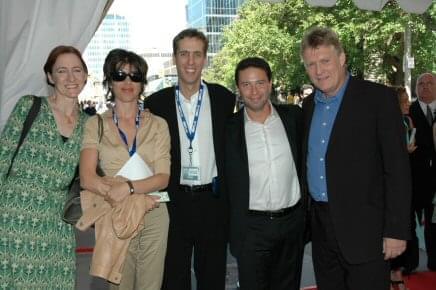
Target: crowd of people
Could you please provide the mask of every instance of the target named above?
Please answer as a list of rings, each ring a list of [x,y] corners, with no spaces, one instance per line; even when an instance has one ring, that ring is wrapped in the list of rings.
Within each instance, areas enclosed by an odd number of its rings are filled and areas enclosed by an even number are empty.
[[[78,97],[87,80],[87,67],[79,51],[72,46],[58,46],[51,51],[44,66],[47,82],[53,89],[49,97],[25,96],[18,101],[1,134],[0,143],[0,288],[5,289],[75,289],[75,249],[74,228],[62,221],[61,214],[70,184],[79,165],[83,214],[75,226],[82,231],[94,226],[96,238],[90,274],[110,281],[110,289],[191,290],[191,264],[199,290],[225,290],[227,245],[237,262],[240,290],[299,290],[304,247],[310,240],[316,282],[319,290],[385,290],[404,286],[403,276],[412,273],[418,266],[419,253],[415,227],[424,225],[428,269],[436,272],[436,122],[436,75],[431,72],[421,74],[416,81],[417,100],[411,104],[405,88],[393,88],[356,78],[348,72],[346,55],[337,34],[329,28],[313,27],[306,32],[301,42],[301,57],[311,84],[302,87],[303,100],[294,104],[276,105],[272,103],[273,73],[266,59],[255,56],[242,59],[235,68],[234,78],[243,106],[235,113],[236,96],[224,86],[204,81],[201,76],[207,60],[208,40],[203,33],[195,29],[185,29],[173,38],[173,56],[178,75],[177,85],[159,91],[146,98],[143,104],[138,102],[147,84],[147,62],[135,52],[115,48],[107,55],[103,68],[106,97],[113,104],[102,114],[80,111]],[[33,122],[28,121],[36,102],[41,102]],[[21,145],[25,127],[31,127]]]

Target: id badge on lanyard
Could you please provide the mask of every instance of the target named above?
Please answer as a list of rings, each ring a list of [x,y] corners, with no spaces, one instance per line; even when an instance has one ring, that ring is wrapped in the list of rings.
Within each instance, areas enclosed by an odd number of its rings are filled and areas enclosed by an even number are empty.
[[[199,167],[191,166],[183,166],[182,169],[182,177],[184,180],[191,181],[200,181],[200,169]]]
[[[176,102],[179,112],[184,130],[189,141],[189,147],[187,148],[189,156],[189,166],[182,166],[182,179],[189,181],[200,181],[200,167],[192,165],[192,158],[193,150],[192,143],[194,139],[196,132],[200,111],[202,101],[203,97],[203,84],[201,84],[200,87],[194,118],[191,130],[189,129],[187,121],[182,109],[180,101],[180,91],[178,85],[176,88]]]

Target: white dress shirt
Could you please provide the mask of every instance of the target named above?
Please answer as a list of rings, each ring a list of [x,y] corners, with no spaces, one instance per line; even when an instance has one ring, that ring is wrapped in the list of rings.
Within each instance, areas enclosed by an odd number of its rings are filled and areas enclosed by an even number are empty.
[[[296,168],[287,135],[282,122],[276,110],[271,106],[272,110],[270,115],[263,124],[251,120],[245,110],[245,133],[247,148],[249,171],[249,180],[250,184],[249,193],[249,209],[267,211],[283,209],[294,205],[299,201],[301,194]]]
[[[213,139],[210,100],[210,99],[207,87],[202,81],[203,88],[203,97],[195,136],[192,145],[193,149],[192,158],[192,166],[200,168],[200,181],[183,180],[183,173],[180,178],[180,184],[189,185],[194,185],[207,184],[212,182],[213,177],[217,176],[217,171]],[[199,97],[199,90],[191,96],[190,100],[184,96],[180,90],[180,101],[183,112],[187,121],[189,130],[191,130],[198,99]],[[180,141],[181,167],[190,166],[188,149],[189,147],[189,140],[185,132],[182,122],[179,110],[177,109],[177,116]]]

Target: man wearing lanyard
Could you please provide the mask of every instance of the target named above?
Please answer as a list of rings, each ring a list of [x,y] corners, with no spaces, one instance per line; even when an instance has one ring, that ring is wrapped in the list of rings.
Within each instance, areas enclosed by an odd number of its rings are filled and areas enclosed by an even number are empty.
[[[201,73],[207,59],[208,40],[203,33],[195,29],[187,29],[180,32],[173,40],[173,56],[178,74],[178,82],[176,86],[164,89],[150,96],[145,102],[145,107],[150,109],[153,113],[164,118],[168,124],[171,137],[171,173],[168,191],[171,200],[168,204],[170,224],[163,285],[161,289],[174,290],[191,290],[191,257],[194,252],[194,269],[197,282],[197,289],[202,290],[224,289],[225,283],[228,228],[228,214],[227,199],[222,186],[224,128],[227,117],[232,114],[235,104],[235,96],[228,90],[220,85],[207,83],[201,80]]]
[[[389,289],[389,260],[399,255],[405,250],[406,240],[410,238],[411,229],[410,225],[411,187],[409,163],[404,134],[404,127],[396,96],[393,91],[385,86],[357,79],[347,72],[345,54],[337,35],[331,29],[315,27],[306,33],[301,43],[301,53],[306,71],[316,90],[303,101],[304,134],[303,143],[303,176],[307,178],[307,184],[311,199],[312,254],[317,285],[320,290],[382,290]]]

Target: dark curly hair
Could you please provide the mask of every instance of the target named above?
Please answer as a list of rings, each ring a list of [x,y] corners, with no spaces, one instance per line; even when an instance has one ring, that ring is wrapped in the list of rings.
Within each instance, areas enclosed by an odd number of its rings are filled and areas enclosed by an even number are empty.
[[[266,74],[269,82],[272,78],[272,72],[270,67],[267,61],[262,58],[258,57],[249,57],[240,61],[237,65],[235,70],[235,74],[234,76],[236,85],[238,86],[239,78],[239,72],[248,68],[252,67],[257,68],[263,70]]]
[[[129,64],[135,68],[142,76],[141,89],[140,95],[144,92],[145,86],[147,83],[147,76],[148,66],[146,62],[142,57],[137,54],[133,52],[122,49],[114,49],[110,51],[106,57],[103,68],[103,72],[104,76],[103,81],[103,86],[106,91],[106,98],[112,101],[114,100],[114,96],[111,89],[112,79],[112,74],[120,69],[123,65]]]

